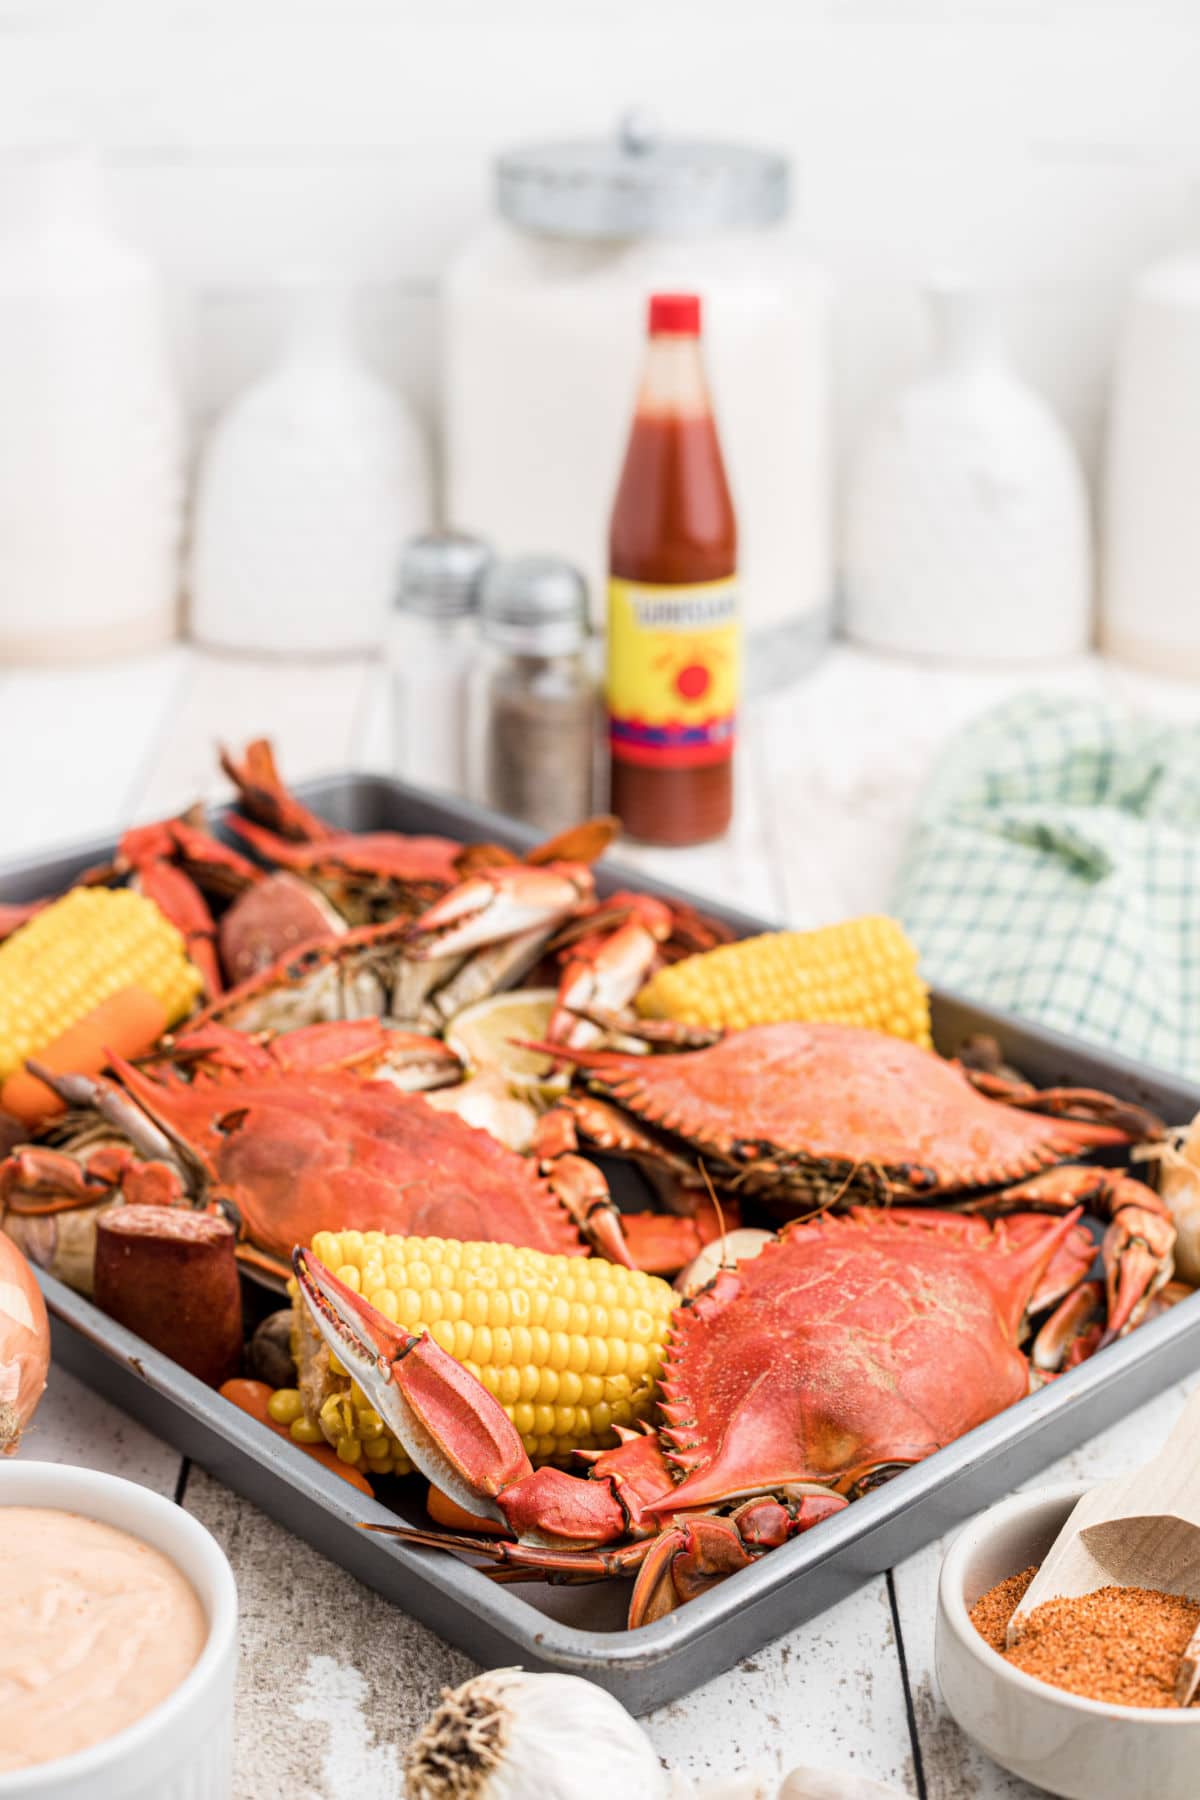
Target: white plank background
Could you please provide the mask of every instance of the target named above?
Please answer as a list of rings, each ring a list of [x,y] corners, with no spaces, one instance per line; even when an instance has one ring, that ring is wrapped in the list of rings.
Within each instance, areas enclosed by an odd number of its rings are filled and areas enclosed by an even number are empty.
[[[321,1558],[64,1374],[56,1374],[28,1441],[28,1454],[113,1469],[181,1498],[220,1538],[235,1566],[242,1602],[242,1674],[238,1699],[236,1800],[283,1792],[309,1800],[395,1800],[399,1750],[429,1712],[442,1684],[465,1679],[471,1663]],[[294,779],[346,766],[388,767],[387,687],[381,668],[361,662],[298,666],[216,658],[182,647],[93,673],[0,674],[0,852],[5,858],[156,815],[220,791],[212,744],[269,732]],[[777,918],[810,925],[883,904],[912,801],[930,763],[956,725],[1025,682],[1020,675],[972,674],[876,660],[840,645],[805,684],[749,708],[735,828],[720,846],[674,853],[636,852],[632,858],[669,879]],[[697,1775],[804,1762],[864,1772],[922,1800],[1025,1800],[1035,1791],[1010,1779],[970,1748],[941,1708],[932,1669],[933,1596],[941,1546],[936,1544],[698,1692],[655,1713],[647,1724],[663,1757]],[[1156,1448],[1182,1402],[1177,1388],[1074,1454],[1044,1478],[1099,1476],[1133,1466]],[[1200,717],[1200,689],[1143,680],[1091,660],[1038,675],[1039,684],[1121,699],[1180,717]]]

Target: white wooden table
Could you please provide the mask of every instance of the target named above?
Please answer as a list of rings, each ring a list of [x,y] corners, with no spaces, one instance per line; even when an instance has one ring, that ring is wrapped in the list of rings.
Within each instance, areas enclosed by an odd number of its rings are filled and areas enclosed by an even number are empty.
[[[400,1749],[427,1714],[442,1685],[467,1678],[471,1661],[366,1590],[129,1419],[57,1371],[27,1441],[27,1454],[109,1468],[176,1497],[217,1534],[236,1570],[242,1606],[242,1664],[237,1724],[237,1800],[287,1792],[307,1800],[395,1800]],[[168,813],[199,797],[220,794],[213,745],[269,733],[291,779],[348,766],[389,768],[387,686],[381,668],[358,662],[296,667],[218,659],[181,648],[132,662],[82,672],[0,672],[0,855],[11,856]],[[1030,681],[1028,676],[954,673],[879,661],[839,647],[805,684],[749,708],[735,826],[725,843],[696,851],[637,854],[634,860],[700,892],[803,925],[882,906],[915,791],[936,752],[959,722]],[[929,1800],[1016,1800],[1035,1791],[1007,1777],[967,1745],[942,1708],[932,1673],[933,1597],[941,1546],[935,1545],[646,1723],[665,1759],[698,1775],[806,1762],[861,1771]],[[1185,1383],[1047,1472],[1047,1480],[1100,1476],[1132,1466],[1155,1448],[1181,1406]],[[1107,693],[1183,717],[1200,717],[1200,689],[1151,683],[1091,661],[1037,675],[1040,684],[1096,695]]]

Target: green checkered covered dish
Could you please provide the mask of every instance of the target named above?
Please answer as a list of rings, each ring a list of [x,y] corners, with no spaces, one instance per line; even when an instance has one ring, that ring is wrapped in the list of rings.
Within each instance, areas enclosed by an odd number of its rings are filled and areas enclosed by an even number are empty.
[[[1200,727],[1164,726],[1096,703],[1032,694],[1018,697],[971,725],[953,741],[922,798],[896,883],[893,907],[921,951],[923,974],[934,983],[1155,1065],[1200,1080]]]

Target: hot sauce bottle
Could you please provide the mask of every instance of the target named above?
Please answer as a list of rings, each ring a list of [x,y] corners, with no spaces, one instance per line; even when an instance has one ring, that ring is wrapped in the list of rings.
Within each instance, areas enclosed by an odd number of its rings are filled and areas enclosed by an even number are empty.
[[[736,576],[736,524],[706,381],[700,343],[700,301],[695,295],[657,294],[649,304],[649,343],[635,415],[610,524],[607,694],[612,806],[632,836],[653,844],[688,845],[718,836],[728,827],[732,810],[732,764],[739,683],[740,633]]]

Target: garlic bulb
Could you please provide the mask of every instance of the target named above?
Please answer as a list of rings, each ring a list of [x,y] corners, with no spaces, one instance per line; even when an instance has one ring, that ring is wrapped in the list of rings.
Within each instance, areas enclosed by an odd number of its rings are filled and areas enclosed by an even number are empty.
[[[1200,1114],[1189,1127],[1162,1145],[1150,1146],[1145,1158],[1159,1160],[1159,1188],[1161,1196],[1170,1211],[1177,1233],[1174,1254],[1175,1273],[1180,1279],[1193,1285],[1200,1284]]]
[[[619,1795],[621,1800],[668,1800],[672,1786],[648,1738],[615,1698],[581,1678],[555,1674],[530,1674],[516,1667],[486,1672],[454,1690],[443,1690],[441,1703],[405,1755],[406,1800],[593,1800],[600,1791]]]

